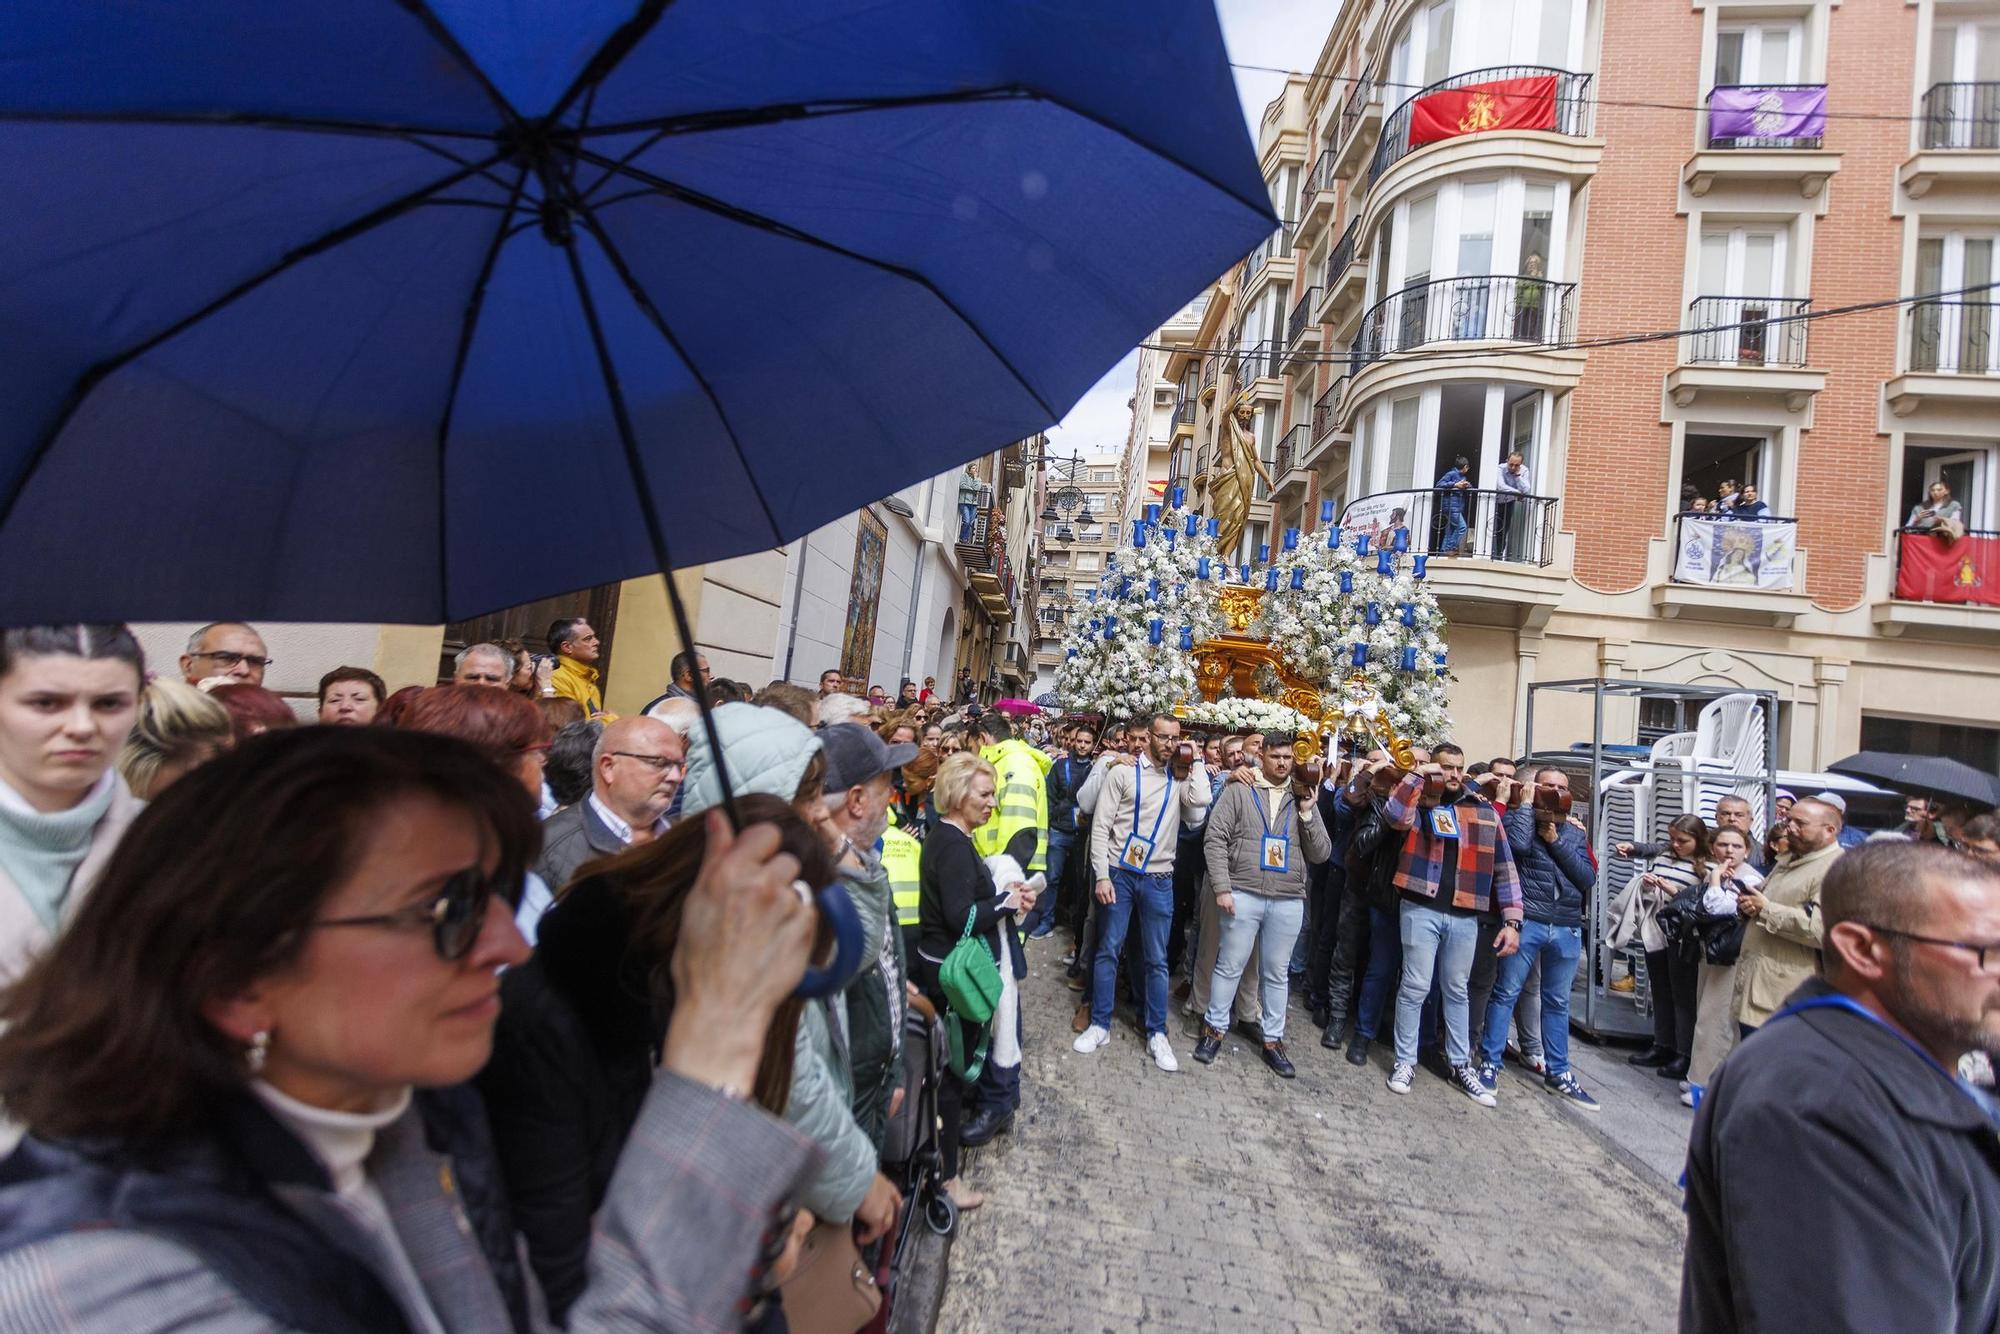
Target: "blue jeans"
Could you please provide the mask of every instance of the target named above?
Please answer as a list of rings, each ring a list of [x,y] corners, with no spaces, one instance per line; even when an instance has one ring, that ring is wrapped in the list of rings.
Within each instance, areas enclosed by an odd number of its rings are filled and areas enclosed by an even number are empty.
[[[1165,949],[1173,911],[1172,874],[1143,875],[1119,866],[1109,872],[1114,891],[1114,903],[1100,906],[1100,935],[1092,972],[1091,1023],[1109,1029],[1116,993],[1116,967],[1136,904],[1144,963],[1143,1020],[1147,1036],[1165,1033],[1167,993]]]
[[[1382,1014],[1400,970],[1400,926],[1396,916],[1376,908],[1369,907],[1368,955],[1356,1012],[1356,1035],[1372,1041],[1379,1035]]]
[[[958,541],[963,542],[971,541],[976,521],[977,505],[967,502],[959,502],[958,507],[960,529]]]
[[[1510,1021],[1529,972],[1538,959],[1541,963],[1541,1037],[1547,1074],[1552,1077],[1568,1072],[1568,1000],[1581,955],[1581,929],[1574,926],[1559,926],[1528,920],[1522,926],[1520,949],[1513,955],[1500,959],[1493,993],[1488,1005],[1480,1055],[1485,1062],[1499,1065]]]
[[[1043,925],[1053,925],[1067,858],[1075,839],[1075,833],[1051,829],[1047,832],[1046,889],[1034,908],[1023,923],[1023,931],[1031,935]]]
[[[1261,933],[1260,974],[1263,1037],[1266,1042],[1283,1040],[1289,997],[1287,962],[1303,927],[1304,900],[1267,896],[1238,890],[1233,892],[1234,912],[1220,914],[1221,934],[1205,1022],[1213,1029],[1227,1032],[1242,973]]]
[[[1435,977],[1441,989],[1447,1060],[1454,1068],[1470,1063],[1468,1031],[1468,980],[1477,945],[1478,917],[1468,913],[1449,913],[1405,898],[1399,908],[1402,949],[1402,974],[1396,1002],[1395,1049],[1397,1063],[1414,1065],[1417,1059],[1421,1013]]]
[[[1440,545],[1440,552],[1455,553],[1461,548],[1467,533],[1467,525],[1462,508],[1446,511],[1444,532]]]

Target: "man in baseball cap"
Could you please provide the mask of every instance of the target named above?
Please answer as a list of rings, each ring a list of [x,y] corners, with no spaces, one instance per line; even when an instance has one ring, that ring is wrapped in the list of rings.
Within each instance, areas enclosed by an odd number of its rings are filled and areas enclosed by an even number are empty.
[[[902,933],[897,923],[894,888],[877,847],[886,830],[894,788],[893,771],[916,756],[920,747],[912,743],[887,745],[869,728],[853,722],[822,727],[818,735],[827,764],[823,799],[826,822],[841,836],[836,867],[860,918],[865,942],[864,965],[846,989],[850,1066],[853,1074],[855,1118],[879,1150],[887,1123],[904,1094],[900,1086],[902,1037],[908,973]]]

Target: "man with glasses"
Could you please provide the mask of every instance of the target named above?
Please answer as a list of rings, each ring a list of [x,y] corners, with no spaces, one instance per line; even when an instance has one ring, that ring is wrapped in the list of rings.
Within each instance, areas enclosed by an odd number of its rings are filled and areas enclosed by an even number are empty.
[[[180,657],[179,666],[188,685],[197,685],[204,680],[221,677],[236,683],[263,685],[266,668],[272,664],[265,643],[253,627],[241,622],[217,622],[203,626],[190,637],[186,652]]]
[[[1882,841],[1834,859],[1819,890],[1825,975],[1808,977],[1714,1077],[1696,1115],[1687,1164],[1687,1239],[1679,1325],[1682,1330],[1742,1329],[1988,1331],[2000,1328],[2000,1250],[1992,1239],[2000,1208],[2000,1159],[1994,1102],[1951,1073],[1963,1054],[2000,1055],[2000,868],[1931,843]]]
[[[667,815],[685,775],[685,748],[680,734],[664,722],[642,715],[618,720],[606,725],[593,754],[592,791],[585,800],[555,812],[544,824],[544,850],[534,869],[558,895],[582,863],[655,838],[667,827]]]
[[[1746,1031],[1762,1026],[1798,985],[1819,972],[1824,925],[1820,901],[1823,882],[1842,850],[1837,839],[1843,823],[1839,811],[1817,798],[1797,799],[1784,817],[1790,851],[1756,891],[1739,894],[1738,913],[1748,921],[1738,959],[1735,988],[1737,1022]]]

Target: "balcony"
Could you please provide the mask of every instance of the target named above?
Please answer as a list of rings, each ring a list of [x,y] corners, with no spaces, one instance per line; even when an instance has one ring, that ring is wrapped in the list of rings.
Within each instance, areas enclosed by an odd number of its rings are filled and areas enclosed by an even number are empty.
[[[1923,96],[1919,129],[1922,148],[1899,169],[1899,181],[1908,197],[1915,200],[1941,187],[1987,192],[2000,185],[2000,82],[1936,83]]]
[[[1280,369],[1280,351],[1274,341],[1266,340],[1234,354],[1227,369],[1227,377],[1232,385],[1231,396],[1247,392],[1260,397],[1276,398],[1282,390],[1278,380]]]
[[[1412,121],[1417,101],[1437,93],[1459,90],[1482,84],[1513,79],[1554,78],[1554,93],[1546,113],[1547,124],[1499,133],[1543,132],[1580,138],[1589,134],[1591,104],[1589,98],[1592,75],[1539,66],[1503,66],[1471,71],[1432,83],[1404,100],[1385,122],[1371,162],[1368,180],[1372,187],[1397,161],[1429,143],[1411,144]]]
[[[1315,286],[1306,290],[1294,305],[1288,318],[1285,350],[1288,368],[1309,367],[1321,346],[1321,330],[1313,315],[1323,289]]]
[[[1892,599],[1875,603],[1872,616],[1879,632],[1892,638],[1909,634],[1920,638],[1993,642],[2000,637],[2000,532],[1974,530],[1949,543],[1934,533],[1906,530],[1898,532],[1896,573]]]
[[[1198,404],[1194,397],[1184,395],[1178,398],[1172,417],[1172,435],[1175,439],[1192,436]]]
[[[1219,355],[1211,355],[1205,360],[1200,381],[1200,397],[1204,402],[1212,397],[1216,389],[1219,372],[1224,358]]]
[[[1416,489],[1373,494],[1350,504],[1340,518],[1344,541],[1366,531],[1381,545],[1402,529],[1409,553],[1430,556],[1426,576],[1452,622],[1532,628],[1544,627],[1568,586],[1568,575],[1552,567],[1555,556],[1556,499],[1501,491]]]
[[[1575,284],[1527,276],[1485,275],[1432,280],[1392,293],[1367,311],[1352,349],[1356,369],[1387,356],[1413,348],[1451,343],[1495,342],[1557,347],[1568,345],[1573,335]]]
[[[1293,253],[1289,226],[1281,223],[1280,228],[1246,256],[1237,304],[1246,309],[1265,284],[1278,279],[1290,280],[1292,273],[1291,257]]]
[[[1333,326],[1335,339],[1351,341],[1366,292],[1367,266],[1357,255],[1360,219],[1356,217],[1350,223],[1330,253],[1324,275],[1321,310],[1318,315],[1319,322]]]
[[[1340,400],[1351,377],[1343,375],[1331,384],[1315,402],[1312,413],[1308,442],[1302,452],[1304,466],[1313,467],[1332,444],[1350,439],[1346,433],[1337,429]]]
[[[1692,195],[1703,198],[1717,185],[1759,185],[1771,182],[1795,183],[1802,197],[1815,198],[1823,191],[1828,178],[1838,170],[1840,154],[1823,149],[1826,85],[1720,85],[1709,91],[1704,108],[1704,145],[1683,168],[1683,179]]]
[[[1677,406],[1689,407],[1705,396],[1775,395],[1782,397],[1788,412],[1803,412],[1826,383],[1825,372],[1806,369],[1808,298],[1789,298],[1708,296],[1690,302],[1687,326],[1692,332],[1682,340],[1679,366],[1667,376],[1667,388]]]
[[[1275,449],[1271,472],[1275,485],[1270,495],[1275,505],[1284,506],[1304,497],[1309,472],[1303,459],[1310,439],[1308,424],[1301,423],[1292,427],[1280,440]]]
[[[2000,342],[1994,338],[1996,302],[1936,301],[1909,307],[1908,371],[1885,384],[1885,395],[1892,414],[1906,419],[1928,405],[1954,413],[1970,413],[1990,422],[2000,415]]]
[[[1339,123],[1339,137],[1334,150],[1333,172],[1337,179],[1353,179],[1375,151],[1381,133],[1384,105],[1382,89],[1364,77],[1354,85],[1343,107]]]
[[[1299,207],[1300,216],[1294,230],[1293,239],[1295,250],[1308,250],[1323,228],[1329,224],[1337,202],[1333,169],[1334,152],[1330,149],[1322,152],[1307,173],[1302,183]]]
[[[1742,518],[1684,513],[1676,516],[1672,574],[1668,582],[1654,585],[1652,601],[1657,614],[1668,619],[1690,619],[1788,628],[1812,607],[1799,568],[1796,519],[1787,517]]]

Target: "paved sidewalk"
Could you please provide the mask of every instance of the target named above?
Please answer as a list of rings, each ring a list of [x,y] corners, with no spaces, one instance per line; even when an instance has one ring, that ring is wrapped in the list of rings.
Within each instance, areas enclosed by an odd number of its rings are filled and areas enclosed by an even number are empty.
[[[969,1154],[967,1174],[989,1201],[962,1224],[938,1329],[947,1331],[1306,1330],[1669,1330],[1674,1324],[1684,1229],[1676,1197],[1579,1126],[1582,1116],[1517,1077],[1502,1080],[1498,1109],[1483,1109],[1423,1070],[1409,1096],[1388,1093],[1383,1049],[1364,1070],[1317,1046],[1317,1033],[1295,1005],[1290,1040],[1299,1080],[1278,1081],[1245,1039],[1231,1038],[1213,1067],[1195,1065],[1175,1014],[1169,1028],[1183,1071],[1157,1072],[1122,1012],[1110,1046],[1087,1058],[1069,1050],[1073,994],[1063,987],[1055,937],[1031,945],[1023,1108],[1012,1134]]]

